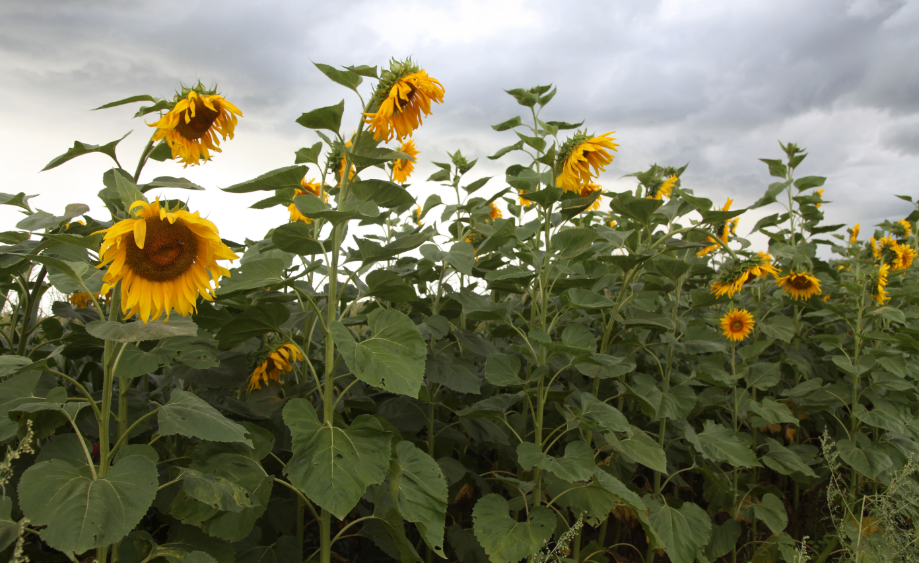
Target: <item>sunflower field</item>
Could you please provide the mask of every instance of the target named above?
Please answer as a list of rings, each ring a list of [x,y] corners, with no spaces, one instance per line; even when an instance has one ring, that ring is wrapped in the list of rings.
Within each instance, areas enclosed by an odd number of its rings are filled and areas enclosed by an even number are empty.
[[[712,200],[680,179],[687,167],[655,165],[629,175],[635,190],[613,193],[599,183],[619,147],[612,133],[587,132],[600,125],[544,120],[556,88],[509,89],[522,114],[492,127],[510,143],[488,159],[512,161],[501,178],[469,178],[477,161],[455,151],[428,180],[435,188],[418,200],[408,192],[420,146],[413,137],[444,101],[445,87],[409,58],[384,68],[315,66],[354,100],[305,112],[295,121],[316,133],[316,144],[296,150],[293,164],[222,189],[225,193],[263,193],[255,208],[287,207],[289,223],[258,225],[244,242],[221,239],[218,226],[232,217],[202,217],[193,209],[202,187],[180,177],[144,177],[150,159],[200,167],[233,138],[242,110],[200,83],[166,99],[141,94],[98,109],[136,103],[152,134],[133,172],[118,164],[115,141],[100,146],[78,142],[45,169],[93,152],[110,156],[115,165],[101,177],[99,201],[69,204],[60,217],[38,209],[36,195],[0,194],[0,204],[19,207],[25,218],[0,232],[0,441],[0,552],[5,561],[130,563],[485,562],[700,562],[919,561],[919,341],[916,200],[903,195],[903,220],[868,227],[823,224],[825,177],[798,174],[807,150],[785,142],[761,169],[765,194],[748,210]],[[746,211],[761,208],[774,213],[740,229]],[[192,190],[186,200],[166,199],[164,188]],[[755,248],[740,232],[760,233],[769,247]]]

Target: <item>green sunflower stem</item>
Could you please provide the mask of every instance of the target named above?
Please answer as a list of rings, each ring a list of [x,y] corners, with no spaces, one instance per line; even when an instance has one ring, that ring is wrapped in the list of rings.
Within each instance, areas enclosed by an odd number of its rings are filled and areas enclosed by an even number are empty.
[[[150,139],[147,143],[142,152],[135,171],[133,179],[135,184],[138,183],[141,172],[147,161],[149,156],[152,152],[153,145],[154,143],[153,138],[153,134]]]

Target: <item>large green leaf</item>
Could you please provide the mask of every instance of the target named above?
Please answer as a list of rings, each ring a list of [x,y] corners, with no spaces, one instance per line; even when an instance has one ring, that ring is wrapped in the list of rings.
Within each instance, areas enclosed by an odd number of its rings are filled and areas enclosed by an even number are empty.
[[[666,455],[662,447],[639,428],[632,426],[626,439],[619,440],[614,433],[603,434],[613,448],[637,462],[661,473],[667,474],[667,462]]]
[[[415,204],[415,199],[406,189],[399,185],[388,181],[376,179],[371,179],[351,183],[350,188],[356,197],[364,201],[373,201],[377,206],[388,209],[397,207],[410,206]]]
[[[402,441],[396,445],[396,456],[392,463],[390,473],[390,486],[397,506],[404,519],[415,523],[427,545],[439,555],[446,558],[443,548],[445,521],[447,506],[447,482],[437,462],[410,442]]]
[[[743,441],[731,430],[722,425],[708,419],[704,424],[703,432],[696,434],[689,424],[684,424],[684,432],[687,439],[704,458],[718,462],[727,462],[735,466],[748,468],[760,466],[755,455],[748,444]]]
[[[657,532],[663,544],[662,546],[673,563],[690,563],[694,561],[696,552],[707,544],[711,536],[712,523],[708,515],[698,506],[691,502],[686,502],[678,510],[650,496],[645,497],[645,502],[649,509],[649,517],[651,524]]]
[[[525,381],[519,377],[521,362],[518,357],[507,354],[491,354],[486,357],[485,373],[487,381],[492,384],[500,387],[507,386],[516,386],[525,384]]]
[[[346,428],[335,427],[320,422],[313,406],[306,399],[291,399],[283,410],[284,421],[290,429],[292,438],[293,456],[284,469],[293,485],[304,492],[308,498],[340,519],[344,519],[357,504],[369,485],[382,483],[390,463],[391,439],[378,420],[370,415],[360,415]]]
[[[4,355],[0,357],[0,377],[5,377],[23,367],[34,363],[30,359],[22,356],[14,355]]]
[[[417,327],[408,316],[401,312],[393,310],[375,309],[368,317],[368,324],[372,335],[365,340],[358,342],[350,330],[341,323],[333,322],[331,328],[335,343],[349,368],[361,381],[394,393],[417,397],[424,375],[426,351],[425,341]]]
[[[556,525],[555,516],[551,509],[541,506],[530,509],[527,522],[520,522],[510,517],[508,503],[504,498],[496,494],[490,494],[480,498],[473,511],[473,524],[475,536],[483,547],[493,563],[516,563],[520,560],[536,554],[551,537]]]
[[[271,191],[288,188],[301,188],[300,182],[304,177],[307,171],[307,166],[299,165],[295,165],[277,169],[266,173],[248,181],[233,185],[221,190],[232,193],[247,193],[257,191]]]
[[[566,291],[562,296],[570,307],[582,309],[599,309],[616,306],[614,301],[598,293],[583,289],[573,288]]]
[[[804,461],[796,452],[791,449],[786,447],[776,440],[767,437],[766,442],[769,446],[769,451],[761,460],[764,465],[777,472],[783,475],[791,475],[798,473],[811,477],[817,477],[816,473]]]
[[[413,287],[404,281],[403,276],[391,271],[382,269],[380,270],[375,270],[367,275],[366,280],[368,289],[364,296],[370,296],[393,302],[405,302],[418,300],[418,296]]]
[[[321,243],[314,239],[313,227],[300,221],[278,226],[272,234],[272,241],[278,249],[302,256],[309,255],[322,254],[324,249]]]
[[[840,458],[851,467],[863,475],[873,479],[877,477],[881,472],[891,467],[894,463],[889,456],[879,448],[870,443],[867,447],[861,447],[849,439],[842,439],[837,442],[837,447]]]
[[[130,134],[130,131],[122,137],[104,145],[94,145],[78,141],[74,141],[73,147],[63,154],[51,160],[41,171],[45,171],[56,167],[76,157],[92,153],[100,153],[105,154],[112,158],[120,168],[115,152],[116,146],[126,137]]]
[[[788,514],[784,504],[777,496],[771,493],[766,493],[761,499],[760,504],[753,504],[753,511],[756,517],[764,522],[774,534],[779,534],[788,526]]]
[[[253,504],[249,492],[229,479],[216,475],[204,473],[191,469],[184,469],[181,475],[184,492],[189,496],[220,511],[239,512],[245,508],[251,508]]]
[[[158,483],[156,466],[144,456],[129,456],[118,461],[105,476],[94,480],[87,466],[77,467],[59,459],[39,463],[24,471],[18,487],[21,508],[33,526],[47,526],[39,535],[50,546],[61,551],[81,553],[97,547],[110,545],[124,537],[140,520],[147,511],[156,496]]]
[[[198,328],[192,320],[151,321],[147,323],[139,322],[122,323],[114,321],[100,321],[91,322],[85,326],[88,333],[103,340],[111,340],[119,342],[132,342],[154,340],[159,340],[164,338],[182,336],[196,337]]]
[[[245,437],[247,430],[242,426],[228,419],[202,399],[192,393],[177,389],[173,389],[169,400],[158,412],[159,431],[160,435],[171,435],[176,434],[216,442],[240,442],[252,447],[251,441]]]
[[[254,307],[234,318],[220,329],[216,335],[220,349],[227,349],[250,338],[257,337],[269,332],[280,332],[280,327],[290,316],[290,311],[281,303],[267,303],[258,307]]]
[[[571,228],[560,231],[552,237],[552,247],[560,252],[559,257],[563,259],[571,259],[587,251],[598,236],[594,230],[583,228]]]
[[[586,423],[592,427],[602,432],[625,432],[629,430],[630,426],[626,417],[617,409],[608,404],[601,401],[589,393],[583,393],[581,396],[581,409],[580,418]]]
[[[15,541],[19,538],[20,532],[20,527],[18,522],[12,520],[12,512],[13,502],[11,498],[4,496],[0,498],[0,551],[4,550]]]
[[[341,121],[344,109],[344,99],[337,105],[320,108],[304,113],[295,122],[305,127],[313,129],[323,129],[328,130],[334,133],[338,133],[341,125]]]
[[[566,444],[564,457],[551,456],[541,451],[539,446],[531,442],[523,442],[517,446],[518,461],[523,469],[530,470],[535,466],[550,472],[559,478],[570,483],[589,480],[593,475],[595,468],[593,449],[583,441],[575,441]]]

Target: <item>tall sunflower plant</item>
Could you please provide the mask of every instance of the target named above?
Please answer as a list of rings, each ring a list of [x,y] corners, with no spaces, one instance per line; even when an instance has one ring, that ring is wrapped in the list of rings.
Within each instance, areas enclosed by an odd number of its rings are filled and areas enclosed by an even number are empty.
[[[503,179],[480,175],[475,154],[449,153],[422,184],[423,120],[435,119],[445,87],[411,58],[384,67],[314,65],[359,104],[345,116],[345,101],[305,112],[295,121],[316,134],[316,144],[295,151],[293,164],[223,189],[229,193],[268,192],[252,208],[285,207],[286,222],[238,243],[220,238],[217,226],[184,202],[156,197],[158,188],[204,189],[182,178],[140,179],[149,159],[208,166],[238,125],[242,112],[213,88],[183,86],[171,100],[139,95],[101,107],[139,103],[152,134],[132,173],[120,167],[115,142],[100,146],[79,143],[47,167],[96,151],[114,159],[99,196],[111,219],[91,215],[87,205],[71,204],[60,217],[34,208],[26,193],[0,196],[27,216],[0,240],[3,315],[0,322],[0,436],[10,451],[0,470],[0,551],[37,560],[158,561],[444,561],[512,563],[523,560],[703,562],[830,560],[839,552],[880,554],[893,532],[865,499],[885,488],[919,451],[916,417],[917,335],[916,212],[866,229],[821,224],[833,190],[821,176],[795,177],[807,153],[794,143],[780,144],[785,160],[762,159],[776,182],[753,204],[734,193],[723,205],[693,192],[687,166],[657,165],[612,180],[618,146],[613,132],[542,116],[558,90],[550,85],[507,90],[524,113],[492,127],[517,139],[488,158],[508,162]],[[835,482],[817,444],[824,432],[836,443]],[[744,223],[744,211],[773,204],[785,209],[752,225]],[[756,249],[744,232],[765,234],[768,246]]]

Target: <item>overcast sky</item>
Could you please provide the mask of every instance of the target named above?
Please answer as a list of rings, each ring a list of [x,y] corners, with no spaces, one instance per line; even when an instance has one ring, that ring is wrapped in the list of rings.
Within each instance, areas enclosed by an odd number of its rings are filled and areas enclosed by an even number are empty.
[[[39,194],[32,206],[59,214],[67,202],[87,203],[97,217],[107,218],[96,194],[111,160],[100,154],[87,155],[47,172],[38,172],[54,157],[66,151],[75,140],[102,145],[134,130],[119,147],[119,160],[131,171],[152,130],[133,115],[138,105],[93,112],[89,109],[139,93],[170,97],[182,82],[219,83],[219,91],[244,112],[232,141],[207,165],[183,169],[172,161],[147,165],[141,182],[163,175],[183,176],[208,188],[206,192],[163,191],[167,197],[189,197],[190,207],[215,221],[225,239],[261,238],[269,228],[286,220],[286,209],[254,211],[246,208],[266,194],[229,195],[217,190],[293,162],[295,150],[316,143],[315,134],[293,122],[302,112],[346,100],[345,129],[355,129],[359,104],[355,95],[328,80],[310,63],[385,65],[390,57],[412,56],[446,88],[445,99],[414,135],[420,154],[411,190],[422,199],[439,187],[421,182],[437,169],[429,161],[447,159],[445,152],[457,149],[480,162],[469,176],[495,175],[483,194],[504,188],[503,170],[516,160],[487,161],[484,157],[517,140],[511,132],[496,133],[489,127],[523,111],[503,90],[553,82],[560,91],[542,115],[543,119],[586,123],[591,133],[615,132],[621,149],[600,180],[605,189],[633,188],[635,180],[621,177],[654,164],[688,165],[682,185],[719,203],[732,196],[736,208],[753,203],[772,180],[758,158],[782,158],[777,140],[796,142],[811,152],[798,174],[827,176],[824,208],[828,222],[869,225],[907,215],[910,208],[891,194],[919,194],[919,3],[889,0],[582,2],[567,5],[556,1],[367,2],[199,2],[192,0],[155,2],[3,0],[0,11],[0,192]],[[12,228],[19,216],[10,207],[0,208],[3,230]],[[757,216],[780,211],[777,207],[743,220],[739,232],[746,234]],[[366,79],[361,92],[369,92],[374,82]]]

